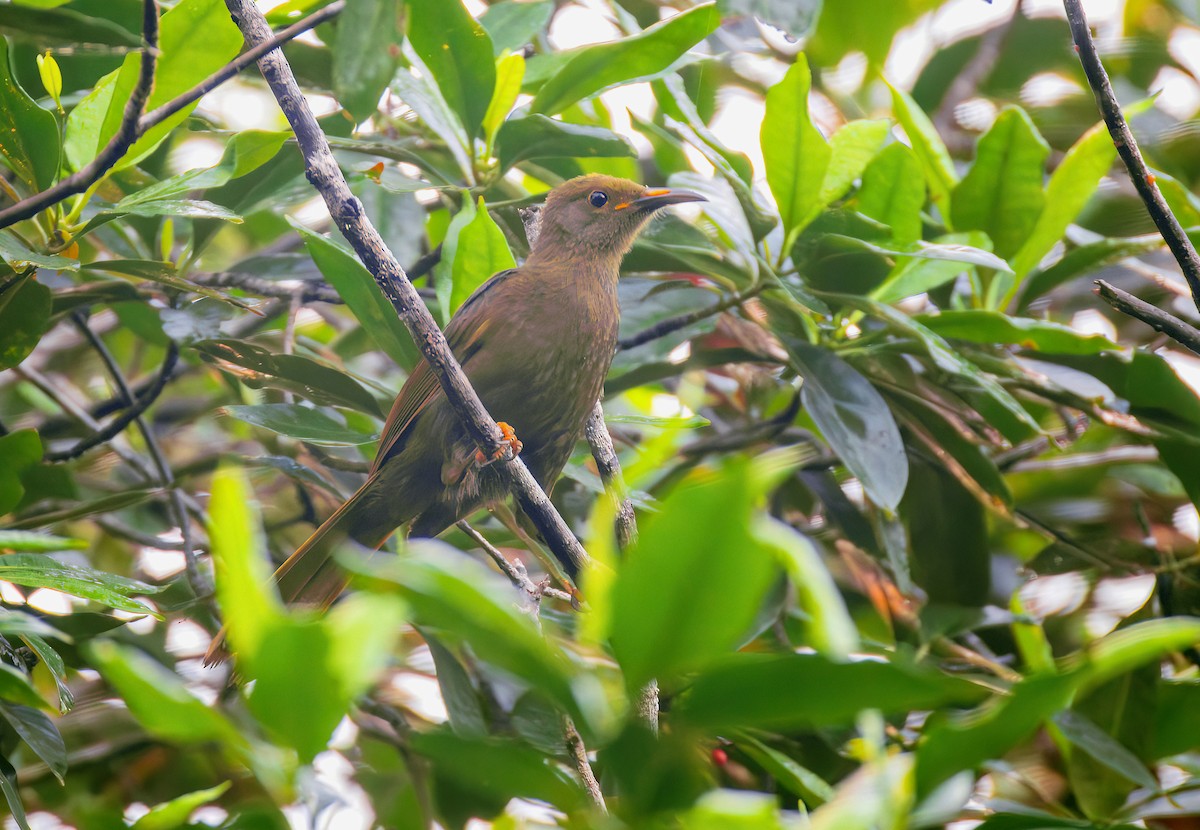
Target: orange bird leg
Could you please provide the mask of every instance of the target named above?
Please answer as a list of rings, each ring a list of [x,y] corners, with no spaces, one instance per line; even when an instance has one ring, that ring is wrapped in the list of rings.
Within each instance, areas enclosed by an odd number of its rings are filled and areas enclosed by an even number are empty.
[[[523,447],[522,442],[518,439],[512,426],[505,422],[497,422],[503,437],[503,444],[489,460],[482,450],[477,449],[475,456],[475,462],[478,467],[487,466],[499,460],[504,456],[506,449],[511,449],[513,456],[519,455]]]

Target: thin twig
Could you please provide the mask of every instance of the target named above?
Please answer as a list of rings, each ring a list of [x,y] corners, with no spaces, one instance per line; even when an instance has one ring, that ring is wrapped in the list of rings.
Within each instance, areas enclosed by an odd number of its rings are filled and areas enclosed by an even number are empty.
[[[539,602],[541,597],[549,597],[573,604],[576,600],[568,593],[545,584],[535,583],[524,568],[514,564],[497,548],[466,520],[461,520],[455,525],[476,543],[496,564],[515,586],[527,594],[531,602]]]
[[[172,512],[179,527],[183,542],[182,549],[188,582],[197,598],[206,598],[212,596],[212,588],[207,579],[201,572],[196,561],[195,547],[192,535],[190,519],[183,495],[175,485],[173,473],[152,430],[139,412],[134,418],[134,422],[142,435],[161,487],[167,492]],[[89,342],[103,362],[119,392],[123,396],[130,411],[134,410],[138,404],[120,366],[101,338],[90,328],[85,314],[80,312],[72,315],[73,323]]]
[[[619,460],[605,422],[601,403],[597,402],[585,427],[585,437],[589,445],[603,484],[616,509],[616,528],[618,545],[623,551],[637,541],[637,528],[633,505],[624,480]]]
[[[57,404],[65,415],[93,432],[98,432],[103,428],[90,413],[67,395],[62,393],[50,379],[38,371],[27,361],[13,370],[17,376],[31,383],[40,391]],[[151,482],[153,478],[143,458],[114,442],[113,447],[114,452],[133,469],[143,482]]]
[[[143,45],[138,79],[125,106],[120,124],[115,134],[94,159],[79,170],[48,189],[23,200],[0,212],[0,228],[4,228],[17,222],[26,219],[72,195],[84,192],[102,177],[119,159],[123,157],[139,136],[138,121],[151,91],[158,51],[158,12],[155,0],[143,0]]]
[[[258,44],[238,56],[199,84],[143,116],[138,123],[139,130],[144,133],[196,101],[212,90],[234,77],[263,57],[291,40],[340,14],[345,4],[344,0],[337,0]]]
[[[520,458],[513,455],[495,422],[464,375],[441,332],[414,287],[365,214],[362,203],[351,193],[324,135],[298,85],[286,58],[276,50],[259,59],[259,67],[294,131],[303,156],[308,179],[323,198],[336,226],[351,244],[405,324],[439,382],[449,402],[469,436],[485,454],[503,459],[495,464],[524,511],[535,524],[555,554],[572,575],[578,574],[589,560],[586,553]],[[253,0],[226,0],[226,5],[249,45],[269,40],[272,35],[264,17]]]
[[[148,113],[141,114],[152,83],[157,34],[157,17],[155,13],[153,33],[143,34],[148,47],[143,52],[141,76],[133,95],[127,104],[121,128],[101,153],[85,167],[48,189],[23,200],[0,213],[0,228],[28,218],[70,196],[84,192],[103,177],[125,154],[135,141],[151,129],[187,107],[258,60],[262,56],[340,13],[345,0],[338,0],[287,28],[270,39],[245,52],[199,84]],[[145,0],[147,11],[154,8],[154,0]]]
[[[1097,280],[1095,291],[1102,299],[1114,308],[1145,323],[1154,329],[1168,336],[1194,353],[1200,354],[1200,331],[1186,322],[1118,288],[1103,280]]]
[[[562,724],[567,750],[573,761],[580,778],[593,802],[600,811],[604,813],[608,812],[602,791],[592,769],[583,740],[569,716],[563,715]]]
[[[129,396],[123,392],[119,397],[122,404],[132,398],[133,404],[108,424],[96,430],[69,449],[44,453],[44,460],[51,462],[63,462],[79,457],[89,450],[111,440],[144,413],[159,397],[173,373],[179,356],[178,346],[173,341],[169,343],[162,367],[149,386],[134,396],[131,389]]]
[[[706,308],[663,320],[635,334],[618,341],[618,350],[628,350],[662,337],[739,305],[761,293],[768,286],[764,281],[749,288],[735,292]]]
[[[629,496],[618,457],[605,421],[602,405],[598,400],[585,427],[585,437],[589,445],[604,487],[616,510],[615,528],[619,548],[624,551],[637,542],[638,531],[633,503]],[[656,680],[651,679],[640,691],[635,705],[639,718],[653,734],[657,734],[659,727],[659,688]]]
[[[333,287],[323,282],[312,282],[306,281],[298,285],[296,281],[278,281],[234,271],[210,273],[196,273],[189,276],[190,281],[202,286],[223,288],[232,287],[260,296],[290,301],[297,296],[302,303],[319,302],[341,305],[344,301]]]
[[[1160,192],[1144,160],[1119,106],[1107,74],[1101,62],[1091,35],[1081,0],[1064,0],[1064,6],[1072,34],[1083,68],[1116,148],[1128,171],[1134,186],[1180,267],[1192,293],[1193,300],[1200,310],[1200,257]]]

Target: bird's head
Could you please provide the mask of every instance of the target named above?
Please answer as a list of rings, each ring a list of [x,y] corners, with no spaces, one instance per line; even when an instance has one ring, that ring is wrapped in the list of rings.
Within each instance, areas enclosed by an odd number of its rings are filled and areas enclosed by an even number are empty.
[[[705,200],[702,196],[688,191],[648,187],[625,179],[597,174],[591,174],[572,179],[559,185],[550,192],[541,213],[539,234],[530,258],[564,258],[579,254],[592,258],[619,260],[630,248],[637,235],[655,212],[668,205]]]

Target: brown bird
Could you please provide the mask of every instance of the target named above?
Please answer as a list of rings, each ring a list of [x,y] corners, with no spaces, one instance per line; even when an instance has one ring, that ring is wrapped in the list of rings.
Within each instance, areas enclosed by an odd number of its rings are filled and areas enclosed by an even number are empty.
[[[589,174],[566,182],[551,191],[541,212],[540,231],[524,265],[493,275],[461,305],[444,331],[450,347],[482,401],[540,485],[548,492],[566,463],[601,392],[615,349],[619,319],[617,287],[620,263],[649,218],[662,207],[704,198],[683,190],[652,189],[625,179]],[[411,536],[432,537],[485,505],[500,501],[508,494],[499,475],[466,434],[427,363],[421,362],[401,389],[384,426],[377,455],[365,484],[291,555],[275,574],[283,600],[326,607],[345,589],[346,577],[330,557],[337,543],[347,537],[371,548],[379,547],[395,529],[409,522]]]

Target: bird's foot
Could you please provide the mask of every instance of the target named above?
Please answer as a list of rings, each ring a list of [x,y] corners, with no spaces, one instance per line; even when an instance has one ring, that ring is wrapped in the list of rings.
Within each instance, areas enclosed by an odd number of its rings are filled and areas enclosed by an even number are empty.
[[[490,458],[481,450],[477,450],[475,456],[475,464],[481,467],[490,465],[504,457],[506,450],[511,449],[513,456],[519,455],[523,447],[522,442],[518,439],[512,426],[505,422],[497,422],[503,437],[503,444]]]

